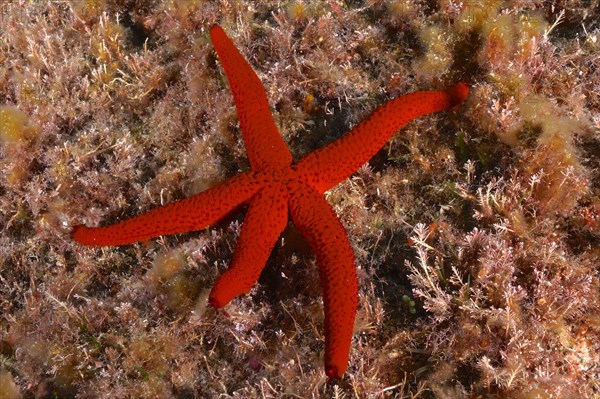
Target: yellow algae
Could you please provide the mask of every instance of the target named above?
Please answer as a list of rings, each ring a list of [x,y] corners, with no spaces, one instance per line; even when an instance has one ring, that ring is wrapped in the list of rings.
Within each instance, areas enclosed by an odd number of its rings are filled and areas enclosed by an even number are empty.
[[[7,142],[17,142],[22,141],[25,136],[26,128],[28,120],[28,116],[23,112],[14,106],[8,106],[0,106],[0,141]]]

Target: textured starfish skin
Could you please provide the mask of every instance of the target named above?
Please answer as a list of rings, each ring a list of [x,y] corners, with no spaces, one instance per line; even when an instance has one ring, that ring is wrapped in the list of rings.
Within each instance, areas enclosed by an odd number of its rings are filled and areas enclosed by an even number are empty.
[[[325,318],[325,372],[329,378],[342,377],[347,366],[355,316],[357,308],[358,286],[353,253],[346,233],[335,213],[322,194],[348,177],[371,158],[403,125],[420,116],[454,107],[466,99],[469,89],[464,83],[458,83],[445,91],[423,91],[411,93],[386,102],[344,136],[328,145],[306,156],[294,165],[287,147],[273,121],[264,89],[257,75],[219,26],[214,26],[210,32],[213,44],[222,63],[233,93],[244,140],[252,170],[233,177],[212,188],[194,196],[166,205],[125,221],[104,227],[75,226],[72,232],[72,239],[88,246],[109,246],[122,245],[145,240],[162,235],[200,230],[214,224],[245,202],[249,206],[230,268],[219,277],[209,296],[209,303],[216,308],[224,306],[237,296],[248,292],[256,282],[276,241],[288,222],[288,214],[315,253],[322,286]]]

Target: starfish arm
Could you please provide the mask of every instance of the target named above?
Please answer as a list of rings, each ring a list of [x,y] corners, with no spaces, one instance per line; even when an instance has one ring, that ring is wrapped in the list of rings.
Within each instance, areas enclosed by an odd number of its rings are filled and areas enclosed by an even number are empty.
[[[321,194],[347,178],[377,153],[390,138],[394,134],[403,126],[414,119],[427,114],[451,108],[459,104],[467,98],[469,90],[467,85],[461,82],[444,91],[420,91],[407,94],[389,101],[377,108],[364,120],[352,129],[349,133],[326,146],[304,157],[297,165],[297,171],[305,180],[310,182]]]
[[[235,208],[252,197],[261,186],[261,182],[256,178],[256,173],[248,172],[233,177],[212,188],[193,196],[160,207],[119,223],[103,227],[88,227],[81,225],[74,227],[71,234],[72,239],[82,244],[90,246],[107,246],[122,245],[145,240],[162,235],[172,234],[199,230],[215,223]]]
[[[226,305],[235,297],[248,292],[256,283],[264,267],[269,256],[281,233],[287,224],[288,217],[287,191],[285,186],[280,184],[272,184],[262,189],[252,198],[242,226],[241,231],[231,265],[217,280],[209,296],[209,303],[217,309]]]
[[[353,253],[346,233],[332,208],[317,191],[307,186],[303,186],[297,190],[292,191],[290,198],[290,213],[294,224],[307,240],[315,254],[322,286],[325,318],[325,370],[328,377],[333,378],[340,378],[346,370],[353,331],[358,298],[358,286]]]
[[[268,168],[289,166],[292,161],[292,157],[273,120],[270,110],[264,87],[253,69],[240,53],[220,26],[214,25],[210,31],[213,44],[225,71],[233,94],[244,141],[250,163],[254,170],[262,170]]]

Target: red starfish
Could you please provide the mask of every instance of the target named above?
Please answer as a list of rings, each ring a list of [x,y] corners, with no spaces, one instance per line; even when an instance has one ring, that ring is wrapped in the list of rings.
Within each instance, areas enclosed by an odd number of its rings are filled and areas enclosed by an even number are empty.
[[[219,26],[214,26],[210,31],[213,44],[222,63],[233,94],[244,140],[252,170],[239,174],[200,194],[166,205],[125,221],[105,227],[76,226],[72,233],[72,239],[89,246],[111,246],[127,244],[163,235],[200,230],[217,222],[237,207],[247,202],[249,206],[230,268],[219,277],[210,294],[209,303],[216,308],[223,307],[235,297],[249,291],[256,282],[276,241],[288,222],[288,212],[296,227],[306,239],[316,256],[323,293],[325,320],[325,372],[329,378],[342,377],[347,366],[357,304],[358,287],[353,252],[344,229],[333,210],[321,194],[347,178],[370,159],[403,125],[420,116],[454,107],[468,96],[469,88],[462,82],[445,91],[423,91],[411,93],[386,102],[344,136],[293,164],[291,155],[272,118],[265,91],[257,75]]]

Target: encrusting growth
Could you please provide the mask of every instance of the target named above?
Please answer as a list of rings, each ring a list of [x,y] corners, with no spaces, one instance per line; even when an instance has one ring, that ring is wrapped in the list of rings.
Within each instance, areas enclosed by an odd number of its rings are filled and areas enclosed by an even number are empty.
[[[249,206],[230,268],[219,277],[209,296],[209,303],[216,308],[223,307],[236,296],[248,292],[256,282],[276,241],[288,222],[288,214],[315,253],[322,286],[325,318],[325,373],[330,378],[341,378],[347,367],[358,297],[358,286],[353,253],[346,233],[335,213],[322,194],[348,177],[371,158],[403,125],[420,116],[454,107],[467,99],[469,91],[467,84],[458,83],[445,91],[423,91],[411,93],[389,101],[378,108],[343,137],[293,163],[291,154],[274,123],[264,89],[255,72],[219,26],[215,25],[210,31],[213,44],[222,63],[233,94],[251,169],[197,195],[166,205],[125,221],[105,227],[75,226],[72,232],[72,239],[88,246],[110,246],[127,244],[163,235],[199,230],[216,223],[232,210],[245,203]]]

